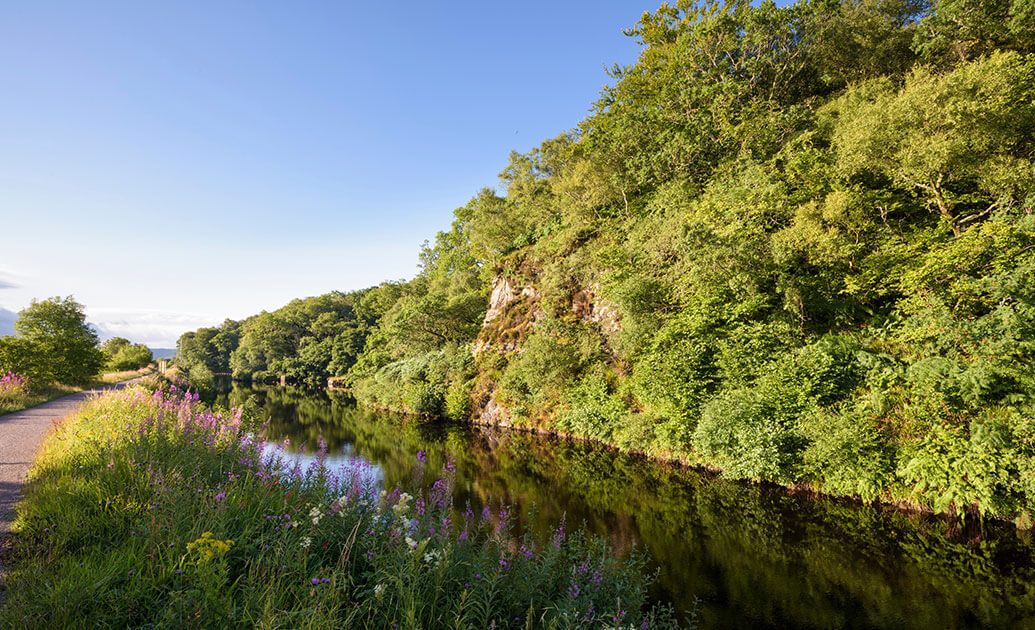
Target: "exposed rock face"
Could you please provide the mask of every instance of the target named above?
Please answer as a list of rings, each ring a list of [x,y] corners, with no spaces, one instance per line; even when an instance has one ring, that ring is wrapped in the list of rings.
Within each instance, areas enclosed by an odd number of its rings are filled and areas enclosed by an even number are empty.
[[[495,395],[491,396],[479,415],[478,420],[480,423],[494,426],[509,426],[511,425],[509,412],[496,401]]]
[[[545,315],[540,303],[542,295],[534,285],[534,279],[527,279],[527,286],[521,287],[517,282],[499,274],[493,282],[488,309],[484,318],[482,329],[472,348],[476,355],[488,352],[501,354],[507,362],[513,359],[510,355],[522,352],[525,340],[534,327]],[[606,339],[621,330],[617,308],[599,296],[599,286],[595,283],[573,294],[571,304],[571,312],[582,321],[593,323]],[[511,413],[497,400],[495,379],[484,372],[479,378],[478,392],[474,397],[474,419],[479,423],[494,426],[512,426]]]
[[[617,307],[598,295],[599,285],[595,283],[575,293],[572,300],[572,312],[583,321],[589,321],[597,324],[605,335],[610,336],[620,331]]]
[[[490,296],[489,306],[483,321],[483,328],[503,313],[506,308],[515,298],[514,289],[507,278],[503,276],[497,276],[494,280]]]
[[[484,319],[481,333],[474,343],[472,350],[476,354],[492,349],[504,354],[520,350],[525,336],[533,324],[543,318],[543,310],[537,305],[541,295],[533,286],[527,286],[518,291],[517,286],[504,276],[497,276],[493,283],[488,310]]]

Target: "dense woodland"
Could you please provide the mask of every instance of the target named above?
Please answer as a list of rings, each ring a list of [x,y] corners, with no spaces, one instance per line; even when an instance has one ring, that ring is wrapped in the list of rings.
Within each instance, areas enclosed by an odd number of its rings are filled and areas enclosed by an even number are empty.
[[[180,364],[202,387],[217,372],[258,380],[281,375],[314,387],[335,376],[364,404],[583,435],[624,448],[714,466],[730,477],[807,484],[829,493],[914,502],[941,511],[1015,517],[1030,525],[1035,494],[1035,3],[1030,0],[804,1],[785,7],[734,0],[724,3],[677,2],[646,14],[626,33],[643,45],[637,62],[610,70],[612,81],[576,128],[509,160],[495,189],[484,189],[455,211],[453,224],[424,246],[414,280],[296,300],[277,311],[185,334],[179,341]]]

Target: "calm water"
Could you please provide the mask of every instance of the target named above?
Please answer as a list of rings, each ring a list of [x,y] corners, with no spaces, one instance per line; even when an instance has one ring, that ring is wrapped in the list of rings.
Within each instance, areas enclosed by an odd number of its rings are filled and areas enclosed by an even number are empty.
[[[475,509],[502,501],[518,509],[520,528],[528,527],[527,513],[533,509],[540,515],[535,522],[543,531],[561,521],[606,536],[623,554],[635,546],[647,549],[659,574],[655,596],[686,610],[696,604],[702,628],[1035,628],[1035,544],[1011,526],[991,525],[960,532],[941,520],[832,500],[792,496],[782,489],[736,483],[587,445],[516,433],[458,425],[409,421],[356,408],[344,398],[289,388],[234,388],[218,401],[226,406],[252,405],[271,419],[268,437],[316,451],[319,434],[329,442],[332,462],[358,456],[376,464],[387,486],[408,484],[417,451],[426,451],[429,471],[440,469],[449,456],[457,461],[457,505],[470,501]]]

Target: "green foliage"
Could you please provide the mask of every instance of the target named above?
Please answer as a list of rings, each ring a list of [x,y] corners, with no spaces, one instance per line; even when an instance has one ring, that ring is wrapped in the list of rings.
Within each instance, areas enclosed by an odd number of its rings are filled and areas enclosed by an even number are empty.
[[[808,440],[808,445],[802,455],[802,472],[805,477],[817,480],[824,491],[840,495],[857,496],[867,501],[878,499],[892,480],[894,472],[894,451],[870,414],[848,405],[840,405],[803,417],[802,435]]]
[[[969,60],[999,48],[1031,51],[1035,50],[1035,7],[1028,0],[993,0],[977,3],[960,0],[934,0],[933,10],[929,11],[917,29],[914,47],[925,59],[951,64]]]
[[[734,477],[789,482],[799,474],[804,450],[808,445],[805,427],[821,407],[834,404],[848,396],[862,380],[864,372],[857,358],[857,344],[841,338],[826,338],[770,363],[762,376],[748,386],[726,391],[705,406],[693,438],[694,445],[706,456],[720,462],[725,473]]]
[[[686,445],[699,415],[701,405],[715,388],[716,374],[714,343],[710,343],[707,324],[699,319],[681,317],[673,319],[655,335],[649,346],[636,362],[632,380],[632,390],[640,401],[655,413],[683,425],[666,441],[675,446]]]
[[[444,405],[444,394],[441,387],[437,384],[431,383],[417,383],[411,387],[408,392],[408,407],[414,413],[419,414],[438,415],[442,412]]]
[[[913,484],[913,491],[921,501],[939,511],[948,511],[961,515],[972,508],[982,515],[1005,512],[1003,502],[1008,493],[1008,485],[1012,472],[1009,468],[1009,459],[1003,456],[1008,444],[1009,435],[1007,427],[995,422],[974,422],[969,431],[941,424],[935,425],[926,437],[903,455],[899,472],[906,482]]]
[[[105,364],[108,369],[115,371],[122,371],[142,368],[153,361],[153,354],[145,344],[132,344],[126,339],[119,337],[115,337],[102,344],[101,349],[104,354]]]
[[[888,177],[895,185],[919,190],[958,238],[964,225],[1000,208],[1022,204],[1035,183],[1030,160],[1022,156],[1031,145],[1035,128],[1035,75],[1032,64],[1019,54],[998,52],[940,75],[922,67],[913,71],[899,90],[886,80],[849,90],[841,100],[833,138],[841,171],[848,175],[868,171]]]
[[[86,322],[83,305],[76,302],[70,296],[63,299],[56,297],[40,301],[32,300],[30,306],[20,312],[15,324],[17,336],[0,338],[0,370],[9,370],[28,376],[35,381],[54,381],[70,384],[85,383],[98,374],[103,364],[104,356],[99,348],[97,335]]]
[[[469,345],[449,347],[388,363],[369,376],[356,376],[353,382],[353,394],[362,402],[417,414],[442,415],[458,419],[466,419],[470,412],[470,395],[473,364]]]
[[[198,363],[191,367],[187,375],[190,386],[202,396],[209,396],[213,393],[215,385],[215,381],[213,373],[203,364]]]
[[[461,380],[457,380],[450,385],[445,394],[443,411],[445,416],[453,420],[461,421],[465,421],[469,419],[473,410],[471,401],[472,383],[468,381]]]
[[[557,420],[557,427],[564,431],[589,437],[606,442],[611,440],[615,431],[619,428],[625,419],[627,408],[626,404],[612,392],[606,381],[600,376],[591,374],[581,379],[568,393],[568,411]]]

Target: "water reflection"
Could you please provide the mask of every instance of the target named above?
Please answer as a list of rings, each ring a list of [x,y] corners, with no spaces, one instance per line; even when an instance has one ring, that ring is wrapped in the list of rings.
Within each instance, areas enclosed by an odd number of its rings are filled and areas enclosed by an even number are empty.
[[[961,534],[940,520],[833,500],[791,496],[783,490],[729,482],[691,471],[660,465],[597,447],[461,425],[419,423],[358,409],[346,400],[289,388],[234,388],[219,401],[228,406],[250,406],[271,418],[268,437],[314,452],[321,434],[337,461],[359,456],[378,465],[387,486],[408,485],[417,450],[427,453],[428,479],[451,458],[457,462],[457,505],[470,501],[475,509],[502,501],[514,506],[524,529],[530,509],[538,511],[537,525],[544,530],[562,519],[608,537],[622,553],[639,544],[649,551],[659,571],[658,595],[685,609],[698,599],[699,620],[704,628],[898,628],[1035,627],[1035,549],[1011,527],[995,524]]]

